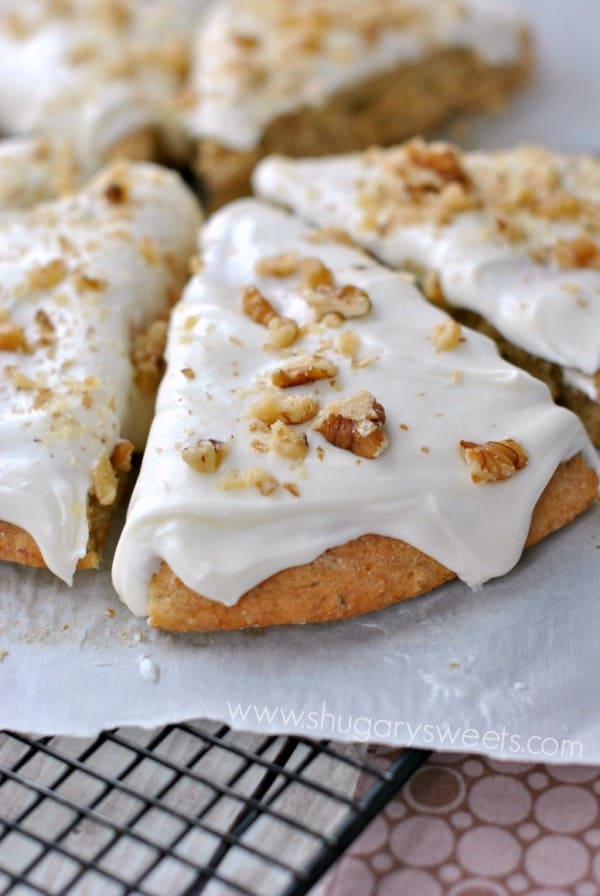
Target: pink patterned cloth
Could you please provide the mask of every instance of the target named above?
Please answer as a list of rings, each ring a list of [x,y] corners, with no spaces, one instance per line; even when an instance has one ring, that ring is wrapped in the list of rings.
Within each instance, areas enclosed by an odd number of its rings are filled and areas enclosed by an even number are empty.
[[[418,770],[401,793],[370,826],[335,869],[326,896],[600,896],[600,768],[507,763],[476,756],[437,754]]]

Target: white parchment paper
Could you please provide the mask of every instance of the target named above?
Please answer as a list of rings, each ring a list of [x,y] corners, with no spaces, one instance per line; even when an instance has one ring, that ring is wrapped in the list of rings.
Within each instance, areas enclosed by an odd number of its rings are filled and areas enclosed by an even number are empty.
[[[104,572],[79,574],[71,591],[46,573],[0,564],[0,727],[42,734],[91,735],[102,729],[127,724],[150,726],[203,716],[256,732],[290,732],[350,741],[363,740],[483,753],[521,761],[600,763],[600,510],[597,506],[573,525],[530,550],[514,572],[474,593],[456,582],[422,598],[345,623],[250,632],[178,636],[154,632],[122,608],[109,582],[110,550]],[[506,115],[476,126],[470,142],[489,144],[538,139],[563,147],[600,149],[600,72],[596,44],[600,15],[596,0],[520,0],[538,26],[541,66],[537,83]]]

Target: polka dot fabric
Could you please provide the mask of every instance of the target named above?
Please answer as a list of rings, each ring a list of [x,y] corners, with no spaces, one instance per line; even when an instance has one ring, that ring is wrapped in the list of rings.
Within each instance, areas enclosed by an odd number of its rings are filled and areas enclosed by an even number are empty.
[[[600,896],[600,769],[508,763],[460,755],[437,754],[413,776],[402,792],[369,827],[333,873],[326,896]],[[386,753],[375,754],[375,763],[386,764]]]

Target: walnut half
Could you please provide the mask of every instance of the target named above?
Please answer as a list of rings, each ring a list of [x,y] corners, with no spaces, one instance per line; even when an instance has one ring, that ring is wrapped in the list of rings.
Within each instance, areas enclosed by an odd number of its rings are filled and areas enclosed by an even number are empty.
[[[379,457],[388,445],[388,440],[383,428],[386,418],[385,410],[370,392],[363,391],[350,398],[327,404],[313,428],[322,434],[327,441],[339,448],[350,451],[363,458],[372,459]]]
[[[510,438],[499,442],[491,441],[482,444],[461,440],[460,444],[461,452],[474,484],[490,483],[508,480],[519,470],[523,469],[528,464],[528,456],[526,451],[520,443]]]

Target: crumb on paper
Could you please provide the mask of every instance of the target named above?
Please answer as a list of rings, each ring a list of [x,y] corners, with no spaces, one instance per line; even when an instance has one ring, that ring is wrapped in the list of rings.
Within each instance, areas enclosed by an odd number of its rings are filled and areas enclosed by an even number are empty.
[[[9,654],[9,651],[3,648],[0,648],[0,663],[2,663],[6,658]]]
[[[160,671],[157,665],[153,662],[151,658],[147,656],[140,656],[137,661],[138,669],[140,675],[144,680],[155,683],[159,680],[160,675]]]

